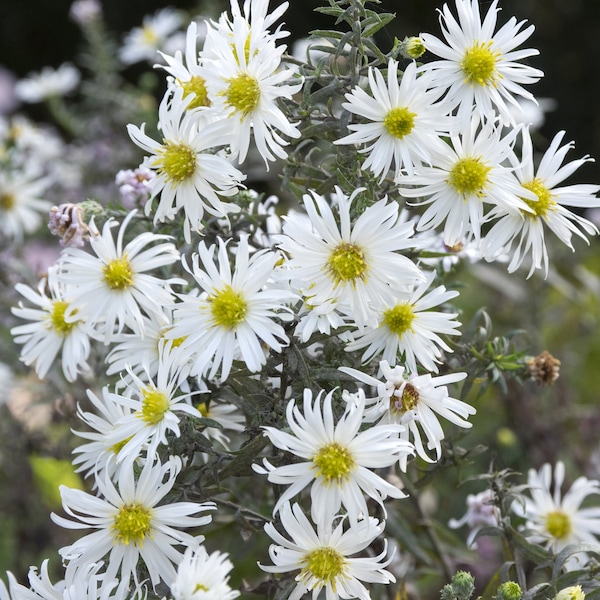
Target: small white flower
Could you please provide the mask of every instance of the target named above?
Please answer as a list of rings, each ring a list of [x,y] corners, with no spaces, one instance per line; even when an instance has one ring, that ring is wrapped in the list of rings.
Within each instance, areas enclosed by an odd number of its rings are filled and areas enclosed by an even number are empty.
[[[71,311],[71,296],[69,287],[61,284],[56,278],[56,269],[52,268],[48,270],[48,277],[39,281],[37,292],[23,283],[17,283],[15,289],[30,302],[40,308],[28,308],[21,303],[12,309],[13,314],[22,319],[31,321],[27,324],[19,325],[10,329],[16,344],[23,344],[20,359],[28,366],[34,365],[38,378],[44,379],[60,352],[62,370],[67,381],[75,381],[79,373],[89,371],[87,361],[90,351],[89,331],[84,320],[75,311]]]
[[[90,243],[94,255],[77,248],[68,247],[63,250],[58,265],[57,280],[68,285],[71,299],[65,318],[68,322],[76,316],[83,319],[108,343],[117,329],[118,334],[126,324],[138,329],[142,327],[143,310],[148,316],[172,302],[173,298],[170,288],[170,283],[181,283],[178,279],[162,280],[146,272],[177,262],[180,254],[172,243],[163,242],[168,236],[145,232],[138,235],[125,246],[123,238],[127,227],[135,214],[135,209],[126,217],[121,226],[115,243],[110,229],[119,224],[111,218],[106,222],[100,235],[91,236]]]
[[[468,494],[466,501],[467,507],[467,511],[459,520],[451,519],[448,523],[449,527],[455,529],[467,525],[470,531],[466,542],[467,546],[476,549],[477,545],[476,536],[482,528],[498,526],[500,521],[500,513],[498,508],[494,502],[494,494],[491,488],[477,494]]]
[[[15,93],[20,100],[30,103],[37,103],[53,96],[63,96],[74,90],[79,83],[80,79],[79,71],[72,65],[68,63],[64,63],[56,70],[50,67],[46,67],[39,73],[32,73],[25,79],[18,81],[15,87]]]
[[[311,390],[305,388],[302,413],[291,399],[287,406],[286,417],[291,433],[271,427],[264,427],[265,433],[273,445],[302,458],[305,462],[296,462],[275,467],[263,458],[264,468],[254,464],[255,471],[268,475],[270,483],[289,486],[279,498],[274,508],[275,514],[297,494],[310,484],[311,513],[314,523],[327,524],[343,505],[353,523],[369,514],[364,494],[382,504],[386,497],[402,498],[406,495],[372,470],[389,467],[399,460],[401,455],[414,453],[414,445],[399,439],[398,433],[405,428],[395,424],[375,425],[364,431],[360,431],[364,414],[364,397],[355,406],[349,406],[336,423],[334,419],[332,404],[333,391],[329,392],[322,401],[322,392],[313,399]]]
[[[347,367],[340,367],[340,370],[351,375],[363,383],[376,387],[378,394],[376,398],[367,400],[367,408],[365,412],[365,422],[398,423],[404,425],[405,430],[400,433],[401,438],[414,443],[418,456],[429,462],[433,462],[425,450],[421,436],[421,429],[425,435],[428,449],[435,450],[436,460],[441,457],[441,441],[446,437],[438,418],[438,414],[459,427],[469,428],[473,425],[465,420],[476,412],[472,406],[450,396],[446,384],[461,381],[466,377],[466,373],[456,373],[433,377],[429,374],[419,375],[406,372],[405,368],[399,365],[392,367],[385,360],[380,362],[379,369],[386,381],[381,381],[363,372]],[[406,471],[407,457],[403,454],[400,459],[401,470]]]
[[[522,133],[522,158],[513,157],[514,172],[523,189],[534,194],[535,200],[524,199],[530,210],[526,211],[500,206],[495,207],[489,214],[490,219],[499,219],[492,227],[483,241],[483,249],[486,259],[493,260],[497,255],[512,252],[512,257],[508,265],[508,272],[514,272],[519,268],[527,255],[531,254],[531,266],[528,277],[537,269],[543,268],[547,277],[548,269],[548,256],[545,239],[545,227],[549,229],[568,247],[574,251],[571,240],[573,233],[587,242],[584,232],[590,235],[598,235],[598,229],[592,222],[569,210],[567,206],[583,209],[600,207],[600,200],[596,195],[600,189],[599,185],[581,184],[561,186],[562,182],[584,164],[594,159],[586,157],[563,164],[566,154],[573,146],[573,142],[560,146],[565,131],[558,132],[535,168],[533,145],[529,132],[526,128]]]
[[[146,460],[137,481],[134,476],[133,463],[120,470],[117,487],[107,478],[97,479],[98,489],[103,497],[95,497],[86,492],[61,485],[60,490],[64,510],[74,521],[52,513],[52,520],[60,526],[70,529],[94,529],[95,531],[79,539],[71,545],[61,549],[60,553],[70,569],[81,570],[107,556],[106,579],[113,580],[119,572],[121,581],[130,582],[132,576],[138,584],[136,569],[139,558],[145,563],[153,588],[161,581],[168,584],[175,580],[176,572],[173,563],[178,564],[182,556],[176,545],[195,547],[204,540],[204,536],[195,537],[178,529],[188,527],[200,527],[211,521],[211,516],[191,516],[215,508],[214,503],[172,502],[161,505],[157,504],[171,491],[181,467],[181,459],[172,456],[170,462],[163,465]]]
[[[444,105],[435,104],[441,94],[441,90],[430,90],[426,76],[417,78],[416,65],[413,61],[407,66],[398,84],[398,62],[390,59],[388,67],[388,79],[386,84],[383,76],[379,70],[370,68],[368,74],[371,96],[358,86],[345,96],[348,102],[341,104],[345,109],[366,119],[367,123],[350,124],[348,128],[354,133],[334,142],[338,144],[371,144],[359,151],[368,155],[363,165],[383,180],[394,161],[396,181],[405,172],[412,176],[416,167],[423,163],[430,164],[432,155],[446,152],[447,146],[440,137],[451,131],[451,120]]]
[[[385,198],[368,207],[352,224],[350,214],[351,203],[362,190],[357,190],[348,198],[337,187],[335,197],[338,205],[339,225],[326,199],[313,192],[304,196],[304,204],[313,228],[307,228],[305,217],[286,216],[280,248],[291,257],[286,263],[287,275],[296,288],[300,288],[309,305],[319,306],[334,302],[343,308],[359,327],[375,323],[375,311],[378,306],[393,299],[397,291],[423,278],[421,271],[411,260],[399,252],[415,246],[412,239],[413,225],[401,220],[397,202],[388,202]]]
[[[225,448],[229,448],[230,438],[225,432],[227,430],[237,432],[242,432],[245,428],[245,417],[240,412],[237,406],[227,403],[212,401],[208,402],[204,402],[198,405],[197,408],[203,417],[210,419],[218,423],[222,427],[206,427],[202,432],[205,437],[215,440]]]
[[[317,532],[303,513],[299,505],[286,503],[281,510],[281,525],[291,540],[283,536],[272,523],[265,524],[265,532],[276,542],[269,547],[269,554],[274,566],[260,565],[261,569],[273,573],[284,573],[292,571],[299,571],[295,578],[298,583],[290,595],[288,600],[300,600],[307,592],[312,591],[312,599],[316,599],[325,587],[327,600],[358,598],[362,600],[370,600],[369,591],[362,582],[387,584],[396,580],[385,568],[392,558],[385,559],[387,552],[387,542],[381,554],[375,556],[353,555],[361,553],[383,532],[384,524],[370,517],[352,524],[344,531],[345,519],[341,518],[335,528],[332,520],[317,525]]]
[[[193,293],[180,295],[181,302],[174,306],[174,325],[166,334],[167,339],[184,338],[180,347],[182,351],[197,352],[192,373],[214,378],[219,370],[223,381],[228,377],[234,360],[242,360],[250,371],[258,372],[267,361],[263,344],[278,353],[289,342],[282,325],[277,322],[278,312],[289,310],[287,304],[295,299],[289,291],[274,288],[270,283],[276,264],[280,257],[278,253],[266,250],[250,254],[247,236],[242,236],[235,254],[235,264],[232,270],[225,241],[218,237],[218,267],[213,260],[217,245],[207,248],[202,241],[199,246],[199,255],[194,255],[192,267],[186,267],[202,291],[200,295]]]
[[[364,330],[352,332],[353,341],[345,347],[348,352],[365,348],[361,361],[365,362],[378,355],[390,364],[396,364],[401,356],[409,371],[413,373],[417,373],[417,361],[428,371],[438,372],[436,364],[440,362],[441,350],[448,352],[452,350],[439,334],[452,335],[459,335],[458,327],[460,323],[453,320],[458,314],[428,310],[458,296],[458,291],[449,291],[442,285],[426,293],[436,274],[431,272],[425,281],[410,293],[397,296],[395,300],[382,308],[377,312],[378,324],[374,327],[368,326]]]
[[[182,17],[178,12],[171,8],[165,8],[151,15],[144,16],[142,26],[134,28],[126,35],[122,46],[119,50],[119,57],[124,64],[131,64],[143,61],[153,62],[157,57],[158,51],[164,47],[168,39],[181,25]]]
[[[190,548],[186,550],[183,558],[178,567],[176,579],[170,586],[171,595],[174,600],[233,600],[241,594],[229,586],[229,573],[233,566],[226,553],[216,552],[209,554],[203,545],[196,550]]]
[[[144,207],[147,215],[152,212],[153,199],[159,197],[159,201],[154,213],[155,223],[172,220],[181,208],[185,214],[184,230],[186,241],[190,241],[190,230],[200,231],[205,211],[214,216],[224,216],[230,212],[239,212],[238,205],[221,201],[220,196],[232,196],[238,192],[238,187],[245,176],[222,156],[213,153],[213,149],[227,143],[226,134],[199,121],[197,115],[199,109],[188,110],[195,97],[189,95],[183,98],[184,90],[178,86],[172,94],[166,93],[159,107],[159,126],[162,132],[162,142],[155,141],[145,133],[145,124],[140,128],[129,123],[127,130],[133,142],[150,154],[144,161],[144,166],[156,171],[156,175],[150,183],[151,197]]]
[[[596,506],[581,509],[581,504],[591,495],[600,495],[600,481],[590,480],[582,476],[576,479],[566,493],[562,496],[561,491],[565,475],[565,464],[558,460],[553,470],[551,464],[545,463],[538,472],[530,468],[528,475],[528,487],[531,497],[524,495],[513,503],[512,510],[526,519],[525,534],[532,542],[542,544],[557,553],[570,544],[586,542],[600,546],[600,508]],[[570,556],[567,562],[569,571],[576,567],[581,554]]]
[[[513,17],[495,33],[498,8],[498,0],[493,0],[482,23],[479,0],[455,0],[458,22],[454,17],[446,3],[440,13],[440,24],[446,43],[431,34],[423,33],[421,38],[428,51],[441,59],[423,65],[420,70],[431,74],[431,84],[447,90],[446,101],[453,106],[459,105],[458,116],[461,127],[469,121],[473,110],[478,116],[488,118],[497,111],[505,124],[516,124],[508,105],[518,106],[514,95],[534,101],[532,94],[524,89],[521,84],[536,83],[543,75],[542,71],[518,62],[525,58],[539,54],[535,49],[515,49],[533,34],[534,25],[523,29],[524,21],[518,23]]]

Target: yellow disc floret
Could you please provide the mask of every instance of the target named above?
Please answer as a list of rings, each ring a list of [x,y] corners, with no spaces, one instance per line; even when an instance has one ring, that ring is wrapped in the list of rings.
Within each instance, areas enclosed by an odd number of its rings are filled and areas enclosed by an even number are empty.
[[[139,416],[148,424],[153,425],[160,423],[163,419],[165,414],[170,409],[170,401],[168,395],[152,386],[148,386],[142,390],[142,408]]]
[[[78,323],[78,321],[66,321],[64,315],[69,305],[68,302],[60,300],[56,300],[52,302],[52,308],[49,314],[49,319],[48,323],[51,329],[55,331],[59,336],[66,337]]]
[[[546,515],[546,530],[552,537],[558,540],[561,540],[568,537],[572,530],[572,523],[570,517],[562,511],[559,510],[550,512]]]
[[[260,98],[260,89],[258,81],[253,77],[243,72],[237,76],[228,80],[229,85],[225,93],[227,104],[235,110],[245,116],[254,111],[258,105]]]
[[[322,446],[312,460],[318,476],[325,480],[326,483],[335,483],[340,484],[347,481],[355,467],[355,462],[349,450],[335,442]]]
[[[108,287],[114,290],[123,290],[133,285],[133,271],[130,263],[126,255],[124,255],[120,258],[114,259],[106,264],[103,268],[104,280]]]
[[[191,79],[185,82],[179,82],[183,90],[183,96],[186,97],[191,93],[195,94],[194,98],[190,103],[187,108],[192,109],[200,107],[207,107],[211,105],[205,79],[197,75],[191,77]]]
[[[389,330],[400,338],[408,331],[412,329],[412,325],[415,315],[411,305],[407,303],[401,303],[383,312],[383,323]]]
[[[383,122],[386,130],[393,136],[399,139],[401,139],[410,134],[414,126],[415,113],[409,111],[408,107],[397,107],[391,109],[386,115]]]
[[[152,513],[150,509],[145,507],[138,503],[123,505],[119,510],[111,527],[111,531],[115,542],[127,545],[131,543],[137,545],[141,546],[146,537],[149,536],[152,529]]]
[[[525,203],[533,210],[533,213],[522,211],[523,215],[531,217],[545,217],[548,212],[554,210],[557,204],[550,191],[538,177],[529,182],[521,184],[524,188],[534,193],[537,197],[537,202],[526,198],[522,198]]]
[[[196,173],[197,159],[195,151],[187,145],[182,143],[178,144],[171,142],[166,142],[163,147],[158,159],[155,162],[154,166],[158,167],[159,171],[165,174],[169,180],[177,184],[189,179]]]
[[[6,192],[2,192],[0,195],[0,210],[9,211],[13,209],[16,205],[16,201],[14,195],[10,193]]]
[[[209,298],[211,312],[213,317],[213,321],[215,325],[229,329],[233,329],[245,320],[248,308],[247,302],[242,295],[229,286],[226,286]]]
[[[367,265],[362,249],[357,245],[346,242],[342,242],[332,251],[327,262],[327,269],[329,273],[336,285],[359,279],[364,281],[366,277]]]
[[[485,164],[481,158],[475,157],[467,157],[457,161],[454,165],[450,172],[448,182],[461,196],[475,195],[480,197],[484,195],[483,190],[487,184],[488,178],[488,174],[492,167]]]
[[[299,576],[300,579],[309,582],[314,578],[324,585],[329,584],[335,593],[335,583],[337,578],[343,574],[347,562],[344,556],[332,547],[322,547],[313,550],[305,555],[302,559],[304,566]]]
[[[496,80],[501,77],[496,68],[497,60],[501,54],[500,52],[491,50],[492,42],[477,42],[466,51],[460,64],[462,70],[465,76],[465,81],[473,85],[487,86],[490,85],[496,85]]]

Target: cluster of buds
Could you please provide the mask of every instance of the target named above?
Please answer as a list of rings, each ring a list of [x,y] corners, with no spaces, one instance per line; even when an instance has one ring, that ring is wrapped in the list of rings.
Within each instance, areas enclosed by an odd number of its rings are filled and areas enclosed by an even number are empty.
[[[84,245],[84,240],[88,238],[90,231],[88,226],[84,220],[83,210],[80,204],[66,203],[55,206],[50,210],[48,228],[52,234],[60,237],[60,244],[64,247],[71,246],[80,247]]]
[[[544,351],[527,362],[527,366],[532,378],[540,385],[553,385],[559,377],[559,370],[561,361],[552,356],[548,351]]]

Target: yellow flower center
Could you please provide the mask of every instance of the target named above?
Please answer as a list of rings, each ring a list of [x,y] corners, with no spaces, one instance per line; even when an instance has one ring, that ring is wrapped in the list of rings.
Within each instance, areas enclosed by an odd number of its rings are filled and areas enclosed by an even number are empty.
[[[78,323],[78,321],[69,322],[65,321],[64,315],[69,305],[66,301],[58,300],[52,301],[52,309],[49,315],[49,325],[56,333],[63,337],[66,337]]]
[[[195,174],[197,165],[196,154],[192,148],[185,144],[178,144],[171,142],[165,142],[160,154],[154,163],[154,167],[158,167],[159,171],[164,172],[168,179],[177,184],[189,179]]]
[[[566,538],[572,532],[572,523],[570,517],[562,511],[559,510],[548,513],[546,516],[546,530],[552,537],[558,540]]]
[[[152,27],[146,26],[142,28],[142,37],[145,43],[150,45],[154,45],[158,42],[159,38],[155,30]]]
[[[407,107],[397,107],[390,110],[386,115],[384,119],[384,128],[394,137],[401,139],[410,134],[414,126],[414,120],[416,113],[411,113]]]
[[[383,324],[393,333],[401,338],[403,334],[410,330],[411,330],[415,314],[410,304],[406,303],[401,303],[383,312]]]
[[[363,252],[361,248],[355,244],[351,244],[346,242],[341,242],[331,253],[327,263],[327,268],[336,285],[361,278],[364,281],[366,277],[367,266]]]
[[[131,543],[141,546],[146,537],[150,534],[152,527],[152,513],[150,509],[145,507],[138,503],[124,505],[120,508],[118,513],[115,517],[111,529],[114,541],[117,543],[128,545]]]
[[[324,479],[326,483],[336,483],[339,485],[348,480],[352,471],[355,469],[355,462],[350,452],[345,448],[334,442],[330,444],[323,446],[312,459],[316,472],[316,476]]]
[[[233,329],[245,319],[248,308],[248,304],[242,295],[231,288],[231,286],[226,286],[209,298],[211,311],[215,325],[229,329]]]
[[[482,158],[467,157],[457,161],[450,172],[448,183],[462,196],[475,195],[480,197],[484,194],[483,189],[487,183],[487,177],[491,167],[483,163]]]
[[[112,453],[116,456],[120,453],[124,446],[131,440],[133,436],[129,436],[123,440],[112,445],[109,449]]]
[[[115,259],[106,264],[102,269],[104,276],[105,283],[113,290],[123,290],[133,285],[133,271],[130,263],[126,255],[125,255],[120,258]]]
[[[2,192],[4,193],[0,193],[0,209],[5,211],[9,211],[13,209],[16,204],[16,200],[13,194],[6,192]]]
[[[207,402],[202,402],[196,406],[197,409],[203,417],[207,417],[209,415],[209,411]]]
[[[496,85],[496,80],[502,75],[499,75],[496,68],[497,60],[501,53],[497,51],[495,52],[491,50],[492,42],[489,41],[485,42],[478,42],[466,51],[460,65],[465,77],[465,81],[472,85],[476,84],[481,86]]]
[[[545,217],[548,212],[554,210],[557,204],[553,199],[550,191],[538,177],[529,182],[521,184],[524,188],[532,192],[537,196],[538,200],[534,201],[524,198],[521,199],[535,212],[532,213],[522,211],[523,215],[533,218],[534,217]]]
[[[226,97],[227,104],[234,108],[235,111],[241,113],[245,116],[254,111],[258,105],[260,98],[260,89],[258,81],[253,77],[245,73],[241,74],[228,80],[229,85],[227,89],[224,93]]]
[[[203,585],[205,584],[197,583],[194,589],[194,592],[192,593],[195,593],[199,591],[206,592],[210,591],[210,590],[207,586]]]
[[[335,594],[336,583],[336,579],[343,574],[347,562],[344,556],[332,547],[322,547],[311,551],[302,558],[302,562],[305,565],[300,574],[299,579],[306,581],[315,578],[325,585],[330,585]]]
[[[194,75],[189,81],[183,82],[179,82],[183,90],[184,97],[188,96],[190,93],[194,93],[195,97],[188,106],[188,109],[191,109],[201,107],[207,107],[211,105],[206,85],[206,80],[200,76]]]
[[[397,396],[393,396],[390,405],[390,411],[394,414],[403,414],[408,411],[415,410],[419,402],[419,391],[412,383],[406,383],[399,398]]]
[[[151,386],[142,389],[142,409],[139,415],[148,425],[155,425],[161,422],[165,414],[170,409],[170,399],[165,393]]]

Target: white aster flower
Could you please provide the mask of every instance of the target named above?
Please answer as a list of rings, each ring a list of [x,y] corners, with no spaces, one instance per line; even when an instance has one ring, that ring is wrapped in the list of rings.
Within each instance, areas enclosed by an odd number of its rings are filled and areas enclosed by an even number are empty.
[[[333,391],[329,392],[322,401],[322,391],[313,400],[311,390],[305,388],[302,413],[292,399],[287,405],[286,416],[291,433],[272,427],[264,427],[265,433],[273,445],[305,460],[275,467],[263,458],[264,468],[254,464],[255,471],[268,475],[270,483],[289,486],[279,498],[274,508],[274,514],[305,487],[311,484],[311,515],[314,522],[323,525],[328,523],[343,505],[353,523],[369,514],[364,494],[382,504],[386,497],[402,498],[406,495],[399,489],[375,473],[374,469],[390,467],[404,454],[411,454],[414,450],[412,444],[399,439],[398,434],[404,427],[395,424],[375,425],[364,431],[360,431],[364,414],[364,396],[353,406],[347,405],[347,409],[335,424],[332,405]]]
[[[203,435],[209,439],[214,439],[224,447],[228,450],[231,439],[225,432],[227,430],[237,432],[242,432],[245,428],[245,418],[243,414],[240,414],[238,407],[233,404],[214,401],[203,402],[196,407],[203,417],[213,420],[221,426],[219,427],[207,427],[202,430]]]
[[[441,442],[445,436],[438,415],[460,427],[469,428],[473,425],[465,419],[477,412],[472,406],[450,396],[446,385],[460,381],[466,377],[466,373],[455,373],[434,377],[429,374],[419,375],[407,372],[404,367],[397,365],[392,368],[386,360],[380,362],[379,369],[385,380],[381,381],[363,372],[347,367],[340,367],[340,370],[351,375],[360,381],[377,389],[377,397],[368,400],[365,415],[365,422],[396,423],[404,425],[405,429],[400,434],[401,439],[414,442],[417,454],[426,461],[433,462],[424,448],[421,430],[425,435],[428,450],[435,450],[436,461],[441,457]],[[406,471],[407,457],[403,454],[400,458],[401,470]]]
[[[553,470],[551,464],[545,463],[539,471],[530,468],[528,475],[528,487],[531,497],[524,495],[513,503],[512,510],[526,519],[525,534],[531,542],[542,544],[557,554],[569,544],[585,542],[600,546],[598,537],[600,533],[600,508],[596,506],[581,508],[582,503],[591,495],[600,495],[600,481],[590,480],[582,476],[576,479],[566,493],[562,496],[561,491],[565,475],[565,464],[558,460]],[[567,563],[572,569],[576,567],[580,554],[570,557]]]
[[[157,57],[158,51],[164,47],[168,39],[180,26],[182,22],[182,15],[172,8],[165,8],[151,15],[144,16],[142,27],[136,27],[126,34],[123,44],[119,51],[119,57],[124,64],[131,64],[143,61],[153,62]]]
[[[106,222],[100,235],[90,236],[90,245],[94,255],[77,248],[68,247],[63,250],[59,261],[57,277],[59,281],[69,286],[71,301],[65,315],[67,322],[75,317],[83,319],[108,343],[117,329],[118,334],[126,324],[140,330],[143,325],[143,312],[149,315],[156,311],[162,311],[163,306],[171,304],[173,300],[170,284],[182,282],[177,279],[162,280],[146,272],[177,262],[180,254],[172,243],[163,242],[168,236],[145,232],[138,235],[124,246],[124,232],[137,211],[133,210],[121,224],[115,244],[111,229],[119,224],[111,218]]]
[[[459,519],[449,519],[448,526],[454,529],[467,525],[470,530],[466,542],[467,546],[476,549],[477,545],[476,538],[480,530],[486,527],[498,527],[501,517],[500,512],[494,501],[494,493],[490,488],[477,494],[468,494],[466,499],[467,509],[466,513]]]
[[[387,541],[379,556],[352,556],[363,552],[383,531],[385,525],[370,516],[356,523],[350,522],[350,526],[344,531],[345,520],[341,518],[335,527],[332,520],[317,525],[317,532],[303,513],[299,505],[286,503],[281,510],[281,524],[290,539],[283,536],[272,523],[267,523],[264,528],[275,543],[270,546],[269,554],[274,566],[260,565],[261,569],[273,573],[284,573],[292,571],[299,571],[295,578],[297,585],[290,595],[288,600],[300,600],[307,592],[312,591],[312,600],[316,599],[325,587],[327,600],[358,598],[362,600],[370,600],[371,596],[364,584],[380,583],[387,584],[396,580],[385,568],[392,558],[385,559],[387,552]]]
[[[128,124],[127,129],[132,140],[140,147],[151,155],[145,159],[144,166],[156,171],[156,175],[150,183],[151,197],[145,205],[146,215],[152,213],[153,199],[159,197],[158,205],[154,212],[155,223],[173,219],[179,210],[183,209],[185,214],[184,231],[188,243],[190,239],[190,230],[201,231],[204,211],[215,216],[224,216],[230,212],[239,212],[239,206],[221,200],[218,196],[231,196],[237,193],[244,175],[222,156],[213,153],[212,149],[227,144],[227,132],[220,131],[209,125],[202,125],[197,116],[200,109],[188,110],[195,97],[188,94],[184,99],[184,88],[176,88],[172,94],[166,93],[159,107],[159,124],[162,134],[162,142],[155,141],[145,133],[145,123],[141,128]]]
[[[109,390],[108,386],[103,386],[101,398],[91,390],[87,389],[87,395],[94,411],[85,411],[79,403],[77,409],[78,418],[89,427],[87,431],[71,430],[75,435],[87,441],[79,445],[73,450],[74,458],[72,462],[76,468],[76,472],[83,472],[84,477],[94,477],[93,488],[96,489],[98,480],[106,478],[113,481],[117,479],[119,471],[124,461],[116,460],[127,440],[122,439],[115,443],[114,434],[116,424],[132,411],[117,400],[117,395]]]
[[[431,84],[447,90],[445,100],[453,106],[459,105],[458,112],[459,123],[466,125],[473,111],[481,117],[488,118],[498,112],[504,124],[516,124],[508,105],[518,106],[514,95],[535,101],[534,96],[521,85],[535,83],[544,75],[542,71],[518,62],[525,58],[539,54],[536,49],[515,49],[533,34],[534,25],[523,29],[524,21],[518,23],[513,17],[495,33],[499,0],[493,0],[482,23],[479,0],[455,0],[458,22],[454,17],[446,3],[440,13],[440,24],[446,43],[427,33],[421,34],[421,38],[428,51],[442,59],[424,64],[419,70],[432,74]]]
[[[339,313],[337,309],[337,302],[333,299],[327,300],[318,304],[314,304],[313,298],[304,301],[298,312],[298,323],[294,331],[294,335],[302,340],[302,342],[307,342],[317,329],[321,334],[331,335],[331,331],[339,328],[346,324],[344,316]]]
[[[56,69],[49,67],[43,68],[41,72],[31,74],[25,79],[18,81],[15,86],[15,92],[18,98],[23,101],[29,103],[37,103],[53,96],[63,96],[74,90],[79,83],[80,79],[79,71],[75,67],[69,63],[65,63]]]
[[[287,304],[296,299],[288,290],[274,288],[270,282],[276,264],[280,258],[279,253],[265,250],[250,254],[247,236],[242,236],[235,253],[235,266],[231,266],[226,243],[218,237],[218,266],[214,260],[216,245],[207,248],[203,241],[199,245],[199,254],[194,255],[191,267],[185,266],[203,292],[199,295],[193,293],[180,295],[180,302],[174,306],[174,325],[166,335],[168,339],[184,338],[180,347],[182,351],[197,352],[192,374],[214,378],[220,370],[222,381],[228,377],[234,360],[242,360],[250,371],[258,372],[267,361],[263,344],[277,353],[289,342],[282,326],[277,322],[278,312],[289,310]]]
[[[362,357],[363,363],[380,354],[382,359],[391,364],[397,364],[400,357],[411,373],[417,373],[417,361],[428,371],[439,372],[436,363],[440,363],[441,351],[451,352],[452,350],[439,334],[452,335],[459,335],[458,327],[460,323],[453,320],[459,313],[448,313],[428,310],[446,302],[459,295],[457,291],[447,291],[443,284],[426,293],[436,274],[431,272],[425,281],[410,293],[399,296],[391,303],[378,310],[378,325],[374,327],[369,326],[363,330],[352,332],[354,340],[346,346],[347,352],[366,348]]]
[[[353,133],[335,142],[337,144],[370,144],[359,151],[368,155],[362,166],[384,179],[394,160],[396,181],[405,172],[411,175],[420,164],[431,164],[433,154],[445,153],[447,146],[440,137],[450,133],[451,121],[443,104],[435,104],[442,92],[438,89],[430,89],[427,76],[417,77],[416,63],[410,62],[398,83],[398,62],[390,59],[388,67],[387,83],[379,70],[370,68],[368,74],[371,96],[358,86],[345,96],[348,102],[341,104],[345,109],[368,120],[368,122],[347,125]]]
[[[148,374],[142,379],[130,370],[129,374],[131,382],[123,393],[114,395],[114,401],[128,409],[126,413],[115,425],[114,431],[108,436],[108,442],[121,447],[116,457],[117,462],[135,460],[144,449],[147,457],[154,457],[159,444],[167,445],[167,432],[172,432],[176,437],[180,436],[179,422],[181,413],[200,418],[201,414],[190,402],[191,393],[179,393],[178,386],[180,379],[178,368],[178,359],[170,350],[169,345],[165,344],[161,349],[159,363],[156,375],[152,377]]]
[[[22,302],[12,309],[13,315],[31,322],[11,328],[15,343],[24,345],[19,358],[28,366],[33,365],[39,378],[44,379],[60,352],[63,373],[67,381],[75,381],[79,373],[89,371],[87,361],[90,351],[89,331],[84,320],[80,319],[76,311],[70,312],[71,300],[69,287],[61,284],[56,278],[56,268],[50,268],[47,277],[40,280],[37,291],[22,283],[17,283],[15,289],[32,304],[39,308],[25,307]],[[70,318],[66,317],[66,313],[71,313]]]
[[[562,182],[584,164],[594,159],[586,157],[563,164],[566,154],[573,146],[572,142],[560,146],[565,132],[561,130],[554,138],[536,168],[534,160],[533,144],[529,132],[526,128],[522,135],[522,156],[520,161],[515,155],[512,160],[515,168],[514,172],[523,189],[533,193],[536,200],[524,199],[529,208],[527,211],[498,206],[489,213],[489,219],[499,219],[492,227],[483,242],[483,249],[486,259],[493,260],[498,254],[513,253],[507,271],[514,272],[519,268],[527,255],[531,254],[531,266],[528,277],[537,269],[543,268],[547,277],[548,269],[548,255],[545,240],[545,227],[549,229],[566,245],[574,251],[571,240],[573,233],[588,242],[583,230],[589,235],[598,235],[598,229],[593,223],[566,208],[568,206],[584,209],[600,206],[600,200],[596,195],[600,189],[599,185],[581,184],[561,186]]]
[[[137,481],[134,476],[133,464],[120,470],[117,487],[107,478],[97,479],[98,488],[103,497],[95,497],[86,492],[60,485],[60,490],[64,510],[74,521],[52,513],[52,520],[60,526],[71,529],[94,529],[95,531],[79,539],[71,545],[61,549],[60,554],[68,564],[67,568],[79,570],[108,556],[105,579],[112,580],[120,573],[120,581],[130,583],[132,575],[137,585],[137,564],[140,559],[145,563],[153,588],[161,581],[168,584],[175,580],[176,572],[173,563],[178,564],[183,556],[176,546],[181,545],[196,547],[203,541],[204,536],[193,536],[178,529],[188,527],[200,527],[211,521],[211,516],[191,516],[215,508],[214,503],[172,502],[161,505],[157,504],[171,491],[181,467],[181,460],[177,457],[171,457],[170,461],[163,465],[146,460]]]
[[[536,196],[531,192],[523,189],[513,173],[514,169],[503,165],[513,153],[513,147],[519,127],[502,138],[502,129],[490,120],[481,125],[478,120],[472,118],[470,125],[462,135],[452,135],[445,154],[437,156],[434,166],[421,166],[417,175],[404,177],[399,192],[407,198],[425,198],[412,204],[416,206],[429,205],[419,219],[417,226],[418,231],[436,228],[445,222],[443,234],[444,243],[450,247],[459,244],[472,236],[479,242],[481,235],[481,225],[485,221],[484,206],[488,204],[531,211],[525,199],[536,201]]]
[[[248,31],[248,23],[245,18],[237,17],[232,22],[232,36],[227,32],[215,34],[209,27],[207,40],[211,54],[205,58],[203,72],[213,104],[211,108],[221,116],[216,124],[222,136],[227,136],[232,154],[241,163],[246,159],[251,137],[267,166],[269,161],[288,156],[283,148],[289,143],[282,136],[289,138],[298,138],[300,133],[295,124],[290,123],[278,105],[279,99],[289,99],[301,88],[302,82],[290,83],[296,75],[295,68],[281,67],[281,56],[286,47],[266,42],[263,27]]]
[[[291,257],[285,264],[289,270],[289,278],[299,287],[310,305],[325,305],[333,301],[348,308],[349,315],[359,327],[375,323],[375,309],[383,303],[391,301],[397,291],[423,278],[421,271],[411,260],[399,253],[416,245],[412,239],[413,225],[399,218],[398,202],[388,202],[386,197],[368,208],[351,224],[350,207],[355,198],[362,190],[357,190],[348,198],[336,187],[336,196],[339,212],[339,226],[326,199],[314,192],[304,195],[304,204],[312,225],[311,229],[307,228],[305,218],[285,217],[282,240],[280,248]]]
[[[190,548],[186,550],[183,558],[178,567],[175,581],[171,584],[170,589],[173,600],[233,600],[239,596],[240,592],[231,589],[229,582],[229,574],[233,566],[226,553],[216,552],[209,554],[203,545],[196,550]]]
[[[46,178],[33,178],[26,173],[7,173],[1,170],[0,175],[0,235],[6,239],[19,242],[23,240],[23,234],[33,232],[39,228],[42,222],[42,213],[46,216],[53,205],[42,197],[51,182]]]

